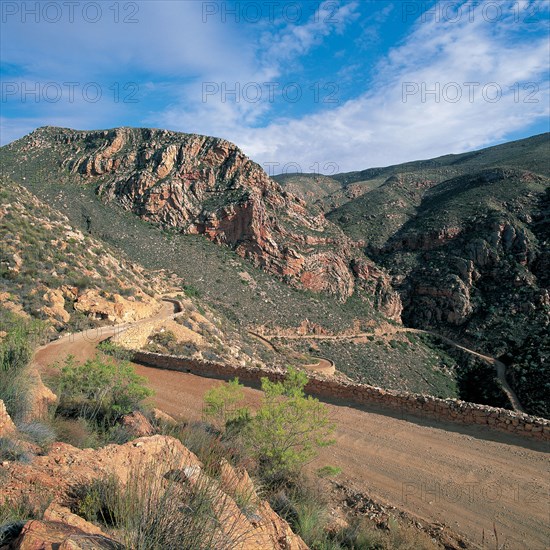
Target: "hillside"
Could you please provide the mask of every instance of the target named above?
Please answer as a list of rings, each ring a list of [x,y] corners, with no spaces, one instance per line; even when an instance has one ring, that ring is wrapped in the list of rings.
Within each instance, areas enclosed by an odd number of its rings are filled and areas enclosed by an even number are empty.
[[[71,226],[67,217],[54,210],[31,194],[23,187],[2,177],[0,188],[0,235],[2,242],[0,261],[0,301],[3,307],[17,313],[47,321],[51,327],[60,330],[84,328],[103,322],[125,322],[149,316],[159,308],[158,293],[169,289],[168,279],[164,273],[146,272],[97,240]]]
[[[2,158],[8,173],[18,174],[22,167],[32,180],[40,177],[47,181],[52,177],[94,187],[96,194],[105,202],[116,203],[145,220],[179,233],[204,235],[213,242],[230,247],[241,257],[297,288],[331,294],[343,302],[354,293],[357,279],[359,285],[365,281],[351,268],[352,262],[365,261],[364,255],[355,243],[346,237],[338,227],[325,219],[320,210],[308,207],[301,199],[286,192],[257,165],[251,161],[233,144],[221,139],[157,130],[121,128],[113,130],[84,132],[65,129],[45,127],[5,147]],[[382,294],[381,301],[392,299]]]
[[[339,224],[352,238],[364,240],[369,256],[390,271],[403,301],[403,321],[410,326],[432,329],[451,336],[494,356],[504,356],[510,367],[517,390],[538,414],[549,415],[547,394],[550,387],[547,350],[533,346],[531,334],[545,334],[548,330],[550,299],[548,284],[549,232],[549,189],[548,134],[464,155],[451,155],[420,163],[411,163],[389,169],[394,173],[381,186],[329,213],[328,217]]]
[[[544,327],[544,296],[537,278],[544,272],[543,222],[520,221],[522,215],[535,214],[540,194],[547,184],[545,176],[512,167],[487,168],[506,158],[520,166],[539,163],[544,141],[540,137],[479,152],[325,178],[310,175],[278,177],[284,190],[228,141],[189,134],[130,128],[87,132],[45,127],[1,149],[0,156],[5,173],[67,216],[74,228],[141,265],[146,272],[167,271],[183,281],[175,285],[209,316],[219,332],[208,352],[231,362],[233,356],[222,353],[224,342],[236,341],[244,362],[304,363],[319,353],[336,361],[338,370],[353,378],[385,387],[503,404],[493,368],[442,346],[438,340],[386,336],[383,328],[397,321],[439,332],[489,354],[521,353],[528,327]],[[325,342],[287,340],[278,356],[248,336],[247,330],[300,331],[305,322],[308,330],[340,335],[360,329],[376,334],[373,341]],[[474,234],[491,242],[494,224],[506,218],[517,233],[496,255],[494,264],[470,268],[462,250],[472,246]],[[151,333],[148,345],[161,350],[194,355],[197,336],[182,342]],[[528,366],[523,366],[515,376],[517,393],[526,379],[540,387],[539,367]],[[335,197],[340,185],[346,205],[323,215],[327,197]],[[514,255],[521,248],[523,225],[533,250],[523,252],[526,264]],[[516,292],[515,278],[529,271],[526,287]],[[503,316],[499,304],[520,311],[519,316]],[[495,281],[501,268],[508,281],[501,289]],[[483,219],[487,232],[479,232],[476,225]],[[511,337],[502,339],[504,321]],[[541,399],[533,398],[539,414]],[[312,180],[314,176],[321,184],[317,190]],[[172,326],[174,336],[183,331]]]

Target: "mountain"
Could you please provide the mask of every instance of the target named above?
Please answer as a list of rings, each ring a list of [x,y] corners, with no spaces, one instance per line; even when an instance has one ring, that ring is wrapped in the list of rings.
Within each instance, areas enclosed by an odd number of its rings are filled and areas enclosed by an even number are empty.
[[[442,344],[437,334],[507,362],[510,377],[525,406],[537,414],[550,415],[547,405],[548,363],[546,348],[536,346],[534,335],[548,331],[548,134],[475,152],[327,177],[311,174],[291,174],[270,178],[234,145],[222,139],[159,130],[122,128],[87,132],[45,126],[0,150],[3,173],[67,217],[74,229],[116,251],[148,273],[162,270],[183,280],[176,285],[210,315],[212,324],[225,335],[214,333],[216,353],[234,338],[244,361],[280,361],[319,353],[336,362],[337,368],[353,378],[381,386],[504,405],[493,367]],[[262,354],[246,334],[251,329],[273,335],[284,352],[278,359]],[[173,341],[153,334],[150,346],[170,351]],[[405,334],[400,321],[411,327],[425,329],[437,336]],[[369,336],[350,340],[354,333]]]
[[[550,390],[549,356],[547,348],[532,345],[532,334],[548,334],[550,301],[549,274],[550,165],[549,158],[549,134],[544,135],[461,155],[454,155],[385,169],[384,175],[390,175],[383,184],[327,214],[328,218],[339,224],[350,238],[363,239],[369,257],[392,273],[394,287],[399,290],[403,305],[403,321],[410,326],[438,331],[509,362],[517,392],[541,414],[549,415],[547,394]],[[538,381],[534,392],[525,389],[526,379]]]
[[[222,139],[157,130],[121,128],[113,130],[84,132],[48,127],[39,129],[5,149],[18,152],[18,162],[48,164],[55,174],[95,188],[97,195],[107,202],[115,202],[147,221],[187,234],[200,234],[219,244],[228,245],[243,258],[299,288],[331,294],[344,301],[354,293],[356,283],[364,285],[363,270],[353,269],[353,265],[367,261],[356,243],[346,237],[338,227],[327,220],[319,209],[310,207],[299,198],[286,192],[257,165],[248,159],[236,146]],[[383,303],[397,301],[387,283],[379,299]]]

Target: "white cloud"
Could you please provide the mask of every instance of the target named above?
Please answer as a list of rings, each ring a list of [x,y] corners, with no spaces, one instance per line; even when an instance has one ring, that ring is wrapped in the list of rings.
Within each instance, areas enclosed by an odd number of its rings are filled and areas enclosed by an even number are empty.
[[[538,26],[517,16],[528,12],[525,8],[548,11],[546,0],[505,1],[499,23],[490,23],[477,7],[473,19],[465,15],[455,22],[435,21],[433,17],[417,22],[404,42],[393,49],[376,67],[376,77],[367,92],[337,107],[292,120],[276,119],[264,127],[256,126],[272,112],[273,106],[264,99],[258,103],[222,101],[220,95],[203,102],[203,82],[226,83],[229,89],[237,83],[283,81],[286,70],[333,33],[341,33],[357,16],[357,2],[341,2],[338,14],[320,12],[300,25],[275,24],[250,30],[214,19],[202,23],[201,2],[165,2],[142,2],[138,16],[142,24],[96,25],[80,22],[68,27],[21,25],[10,25],[1,40],[3,61],[24,68],[23,78],[40,81],[71,79],[83,82],[100,77],[104,86],[138,69],[148,78],[141,84],[141,124],[220,136],[238,143],[249,156],[261,163],[299,163],[305,171],[320,169],[327,163],[337,164],[340,170],[354,170],[471,149],[491,144],[548,116],[548,43],[543,35],[530,32]],[[103,101],[96,105],[81,101],[34,107],[21,118],[2,119],[2,144],[41,124],[52,124],[83,128],[127,124],[132,118],[132,105]],[[483,85],[496,82],[504,94],[499,101],[491,102],[482,96]],[[538,103],[526,103],[530,89],[509,90],[516,83],[536,82]],[[421,86],[431,89],[439,82],[439,103],[430,94],[422,101]],[[448,100],[453,90],[451,82],[459,83],[463,98],[455,104]],[[479,82],[473,102],[468,101],[468,82]],[[403,87],[408,81],[416,91],[403,100]],[[48,56],[36,55],[44,48]]]
[[[404,44],[394,49],[379,67],[379,74],[370,91],[338,108],[291,121],[278,121],[264,128],[253,129],[235,128],[228,137],[238,142],[250,156],[261,163],[276,161],[281,163],[298,162],[306,172],[313,166],[330,162],[337,162],[341,170],[355,170],[468,150],[499,141],[508,135],[548,116],[549,112],[548,68],[549,46],[545,36],[516,41],[515,34],[520,30],[512,12],[497,25],[484,19],[478,10],[471,21],[465,17],[455,23],[428,21],[417,25]],[[403,100],[403,86],[407,81],[418,87],[418,93]],[[440,88],[439,103],[430,94],[422,98],[421,88],[434,89],[438,82]],[[458,83],[463,96],[461,101],[453,103],[455,88],[448,83]],[[535,83],[539,90],[531,96],[532,88],[523,89],[523,83]],[[500,100],[492,102],[495,93],[500,90],[502,94]],[[473,102],[469,100],[469,90],[474,91]],[[476,81],[480,86],[466,86]],[[514,83],[520,83],[514,94]],[[530,97],[537,103],[527,103]]]

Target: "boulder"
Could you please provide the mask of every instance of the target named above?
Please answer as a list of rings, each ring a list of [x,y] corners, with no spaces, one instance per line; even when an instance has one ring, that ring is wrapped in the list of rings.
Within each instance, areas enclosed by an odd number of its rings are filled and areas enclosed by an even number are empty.
[[[5,406],[4,402],[0,399],[0,437],[8,437],[13,435],[17,432],[16,427],[8,413]]]
[[[134,411],[133,413],[126,415],[121,419],[121,423],[130,434],[135,437],[141,437],[150,436],[155,434],[155,429],[146,417],[140,411]]]
[[[60,522],[32,520],[26,524],[17,540],[13,544],[14,550],[108,550],[121,549],[124,547],[112,539],[102,535],[98,535],[92,532]],[[91,525],[82,520],[86,525]]]

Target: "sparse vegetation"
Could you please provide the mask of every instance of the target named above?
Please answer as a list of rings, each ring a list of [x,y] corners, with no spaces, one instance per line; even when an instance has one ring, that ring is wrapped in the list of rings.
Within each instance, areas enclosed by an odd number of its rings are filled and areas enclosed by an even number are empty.
[[[28,377],[27,366],[32,355],[33,344],[35,340],[34,336],[39,334],[41,327],[39,322],[24,319],[0,307],[0,331],[6,334],[0,339],[0,400],[4,401],[7,411],[17,423],[23,418],[29,405],[28,400],[29,393],[32,388]]]
[[[55,381],[56,389],[59,399],[56,414],[64,418],[83,419],[103,429],[108,429],[114,426],[120,417],[137,409],[145,398],[153,394],[144,384],[144,380],[135,374],[132,366],[128,363],[102,359],[97,357],[80,364],[76,363],[73,357],[68,357]]]
[[[86,519],[100,524],[127,548],[139,550],[163,550],[173,548],[186,548],[200,550],[207,550],[237,547],[250,534],[242,530],[237,517],[230,518],[224,511],[229,503],[230,496],[221,496],[210,478],[201,473],[190,472],[186,475],[183,471],[173,469],[173,475],[163,475],[167,464],[139,464],[130,474],[127,483],[123,486],[111,475],[74,488],[70,496],[73,510]]]
[[[241,436],[257,463],[259,473],[265,483],[275,485],[296,476],[304,465],[316,456],[319,449],[332,443],[330,436],[334,430],[334,425],[330,420],[326,406],[311,396],[305,396],[304,389],[308,379],[304,372],[289,368],[284,382],[272,382],[266,378],[262,379],[263,400],[259,408],[253,413],[247,408],[242,406],[242,388],[237,380],[209,391],[205,397],[206,404],[205,414],[214,418],[218,425],[223,422],[230,437]]]

